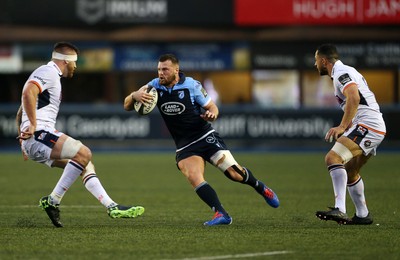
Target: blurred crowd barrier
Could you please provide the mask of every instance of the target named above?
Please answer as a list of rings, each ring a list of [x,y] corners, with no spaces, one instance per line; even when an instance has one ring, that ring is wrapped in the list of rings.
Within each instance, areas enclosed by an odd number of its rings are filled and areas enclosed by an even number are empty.
[[[325,143],[324,137],[329,128],[340,123],[342,111],[335,109],[304,109],[298,110],[288,109],[268,110],[251,106],[238,105],[238,106],[221,107],[220,118],[212,124],[230,146],[240,149],[297,149],[302,150],[322,148],[327,149],[330,144]],[[113,150],[158,149],[173,149],[174,145],[157,109],[147,116],[141,116],[134,112],[125,112],[121,106],[113,105],[63,105],[57,123],[57,129],[89,144],[94,148]],[[0,116],[0,141],[2,149],[18,149],[17,132],[15,121],[15,113],[18,107],[13,105],[11,106],[0,106],[2,112]],[[400,138],[399,125],[400,109],[391,108],[382,110],[387,124],[387,135],[382,147],[388,149],[399,149]]]

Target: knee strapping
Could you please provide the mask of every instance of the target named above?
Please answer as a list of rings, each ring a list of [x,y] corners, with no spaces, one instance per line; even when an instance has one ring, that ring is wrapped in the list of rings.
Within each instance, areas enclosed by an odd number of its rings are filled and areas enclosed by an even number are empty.
[[[333,146],[331,150],[333,151],[341,157],[343,161],[343,164],[345,164],[350,161],[353,157],[353,155],[349,149],[345,146],[342,144],[338,142],[336,142],[334,146]]]
[[[64,143],[61,152],[61,158],[64,159],[70,159],[74,157],[78,152],[82,146],[83,144],[78,140],[76,140],[68,136]]]
[[[210,159],[213,164],[223,172],[225,173],[226,170],[230,167],[238,164],[233,157],[229,150],[220,150],[211,157]]]

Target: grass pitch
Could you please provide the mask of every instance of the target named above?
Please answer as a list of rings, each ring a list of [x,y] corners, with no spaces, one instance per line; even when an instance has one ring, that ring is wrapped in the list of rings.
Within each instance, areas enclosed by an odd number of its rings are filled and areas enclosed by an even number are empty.
[[[175,165],[173,153],[126,153],[116,154],[94,153],[93,159],[99,178],[111,197],[119,203],[142,205],[147,209],[144,215],[135,219],[110,219],[104,209],[78,180],[64,197],[61,207],[61,217],[65,228],[54,228],[44,211],[37,207],[39,198],[50,193],[59,178],[61,170],[49,168],[30,161],[24,162],[19,154],[0,154],[1,171],[0,176],[0,259],[174,259],[327,259],[399,259],[400,253],[400,172],[396,163],[400,157],[398,153],[381,153],[370,161],[363,170],[363,176],[369,208],[374,218],[374,224],[367,226],[340,226],[335,223],[318,220],[315,216],[315,211],[333,205],[333,194],[331,181],[323,163],[324,153],[234,153],[238,162],[251,169],[256,176],[272,188],[279,196],[282,205],[277,209],[272,209],[251,187],[230,181],[214,167],[206,165],[206,179],[216,190],[223,204],[233,218],[233,223],[229,226],[205,227],[201,224],[212,217],[213,213],[197,196]],[[348,196],[348,215],[354,215],[354,208]]]

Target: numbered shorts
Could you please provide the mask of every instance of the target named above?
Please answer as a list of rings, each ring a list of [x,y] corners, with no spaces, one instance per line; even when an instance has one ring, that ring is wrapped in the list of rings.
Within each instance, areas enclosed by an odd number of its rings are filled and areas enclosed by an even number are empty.
[[[376,152],[377,148],[383,140],[385,136],[385,133],[371,128],[366,126],[362,124],[358,124],[354,125],[346,131],[343,135],[346,136],[359,145],[359,146],[363,151],[364,155],[370,155],[368,154],[376,155]]]
[[[47,127],[37,131],[36,130],[33,136],[29,139],[22,141],[21,146],[22,149],[29,158],[34,161],[45,164],[50,167],[53,164],[54,160],[50,159],[50,156],[53,148],[59,138],[63,133],[58,131],[53,128]]]

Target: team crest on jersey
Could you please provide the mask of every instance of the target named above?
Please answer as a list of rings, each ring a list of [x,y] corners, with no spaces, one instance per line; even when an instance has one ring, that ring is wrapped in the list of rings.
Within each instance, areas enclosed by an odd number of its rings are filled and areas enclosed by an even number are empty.
[[[161,90],[159,94],[160,96],[161,97],[162,97],[164,92],[162,91]]]
[[[347,84],[347,83],[352,81],[352,80],[349,74],[347,73],[346,73],[342,75],[338,78],[338,80],[343,86]]]
[[[364,140],[364,146],[366,147],[370,147],[371,145],[371,141],[370,140],[366,140],[365,142]]]
[[[185,91],[178,91],[178,95],[179,99],[183,99],[185,95],[184,92]]]

